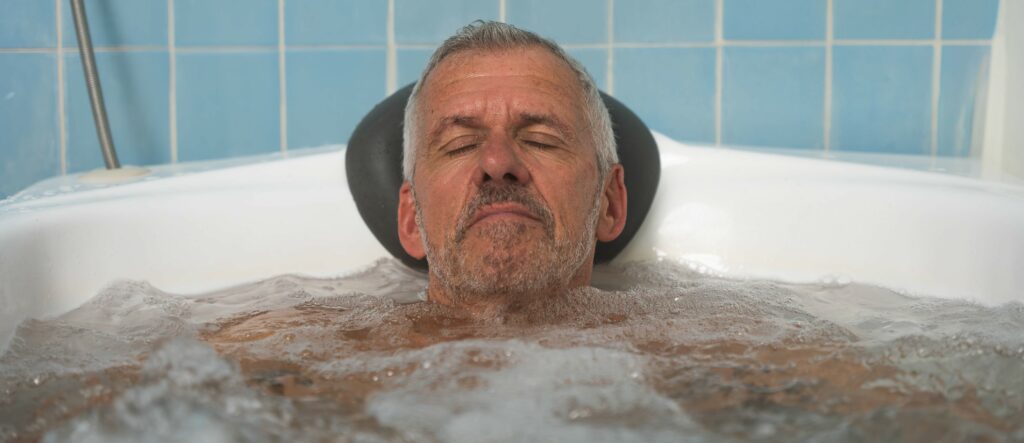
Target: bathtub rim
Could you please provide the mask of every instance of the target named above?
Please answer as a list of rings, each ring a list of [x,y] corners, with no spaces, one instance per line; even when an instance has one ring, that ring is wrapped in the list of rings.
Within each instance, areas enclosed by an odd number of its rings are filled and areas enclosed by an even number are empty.
[[[327,146],[284,155],[278,153],[245,158],[157,167],[153,178],[126,184],[75,189],[58,193],[75,175],[42,181],[19,195],[19,199],[0,201],[0,243],[10,236],[14,219],[31,226],[33,220],[58,211],[146,199],[187,198],[210,192],[210,186],[221,193],[300,192],[323,190],[338,193],[343,189],[349,198],[344,173],[344,152],[341,146]],[[662,183],[656,203],[672,193],[673,168],[690,168],[683,182],[688,186],[717,185],[715,171],[705,171],[695,167],[695,162],[707,161],[717,165],[740,163],[757,164],[742,176],[756,184],[760,180],[778,180],[780,171],[774,168],[796,168],[806,174],[798,179],[810,182],[835,179],[836,175],[848,175],[854,184],[863,177],[920,187],[939,186],[1024,204],[1024,187],[1015,185],[936,173],[840,162],[819,159],[781,156],[774,154],[682,144],[657,134],[658,145],[676,144],[662,154]],[[698,259],[694,261],[678,260],[693,269],[734,278],[755,278],[797,283],[824,282],[822,278],[842,278],[842,272],[779,275],[748,268],[716,269],[714,262]],[[665,258],[638,239],[653,229],[649,218],[658,216],[652,207],[652,213],[634,240],[613,263]],[[243,278],[223,279],[210,284],[179,288],[154,285],[170,293],[187,294],[240,284],[271,277],[267,274]],[[988,304],[1006,302],[969,296],[951,296],[867,279],[851,278],[855,281],[892,288],[911,294],[973,300]],[[56,297],[51,294],[40,309],[28,309],[27,315],[52,315],[78,305],[66,303],[48,304]],[[334,268],[329,272],[289,272],[319,277],[343,275],[362,268],[371,263],[363,260],[362,265]],[[370,236],[379,253],[373,259],[387,254]],[[10,300],[0,300],[0,309],[11,306]],[[92,296],[98,288],[92,288],[93,292],[79,299],[79,303]],[[299,168],[297,175],[287,172]]]

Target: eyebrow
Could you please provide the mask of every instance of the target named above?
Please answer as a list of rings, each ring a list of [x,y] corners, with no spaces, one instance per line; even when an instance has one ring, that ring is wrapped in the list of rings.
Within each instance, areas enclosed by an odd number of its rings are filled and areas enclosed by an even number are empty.
[[[443,117],[437,127],[432,130],[428,137],[428,146],[433,146],[437,144],[438,139],[445,130],[453,126],[458,126],[472,128],[477,128],[481,126],[478,118],[466,115],[457,115],[459,114]]]

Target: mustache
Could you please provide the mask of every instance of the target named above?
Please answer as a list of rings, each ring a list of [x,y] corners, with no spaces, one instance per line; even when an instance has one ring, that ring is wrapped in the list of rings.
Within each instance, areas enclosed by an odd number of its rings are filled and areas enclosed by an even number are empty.
[[[546,235],[550,238],[554,238],[554,224],[551,212],[544,203],[524,186],[520,185],[500,184],[489,182],[481,186],[476,194],[463,210],[457,222],[455,233],[455,243],[461,243],[477,211],[486,206],[499,203],[516,203],[523,206],[532,216],[540,221],[544,227]]]

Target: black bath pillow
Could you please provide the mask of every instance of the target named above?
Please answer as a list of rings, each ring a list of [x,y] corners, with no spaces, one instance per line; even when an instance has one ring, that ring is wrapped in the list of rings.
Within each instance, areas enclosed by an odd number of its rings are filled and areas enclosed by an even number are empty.
[[[392,255],[410,267],[426,270],[426,260],[416,260],[406,253],[398,240],[397,213],[400,186],[403,182],[402,165],[404,108],[415,84],[411,84],[397,91],[375,106],[362,120],[351,135],[346,151],[346,169],[348,184],[359,212],[373,234]],[[621,235],[615,241],[597,244],[595,262],[607,262],[622,251],[640,227],[650,208],[660,177],[660,160],[655,140],[643,122],[624,105],[612,97],[602,93],[602,97],[610,113],[617,143],[620,162],[623,166],[628,197],[626,225]]]

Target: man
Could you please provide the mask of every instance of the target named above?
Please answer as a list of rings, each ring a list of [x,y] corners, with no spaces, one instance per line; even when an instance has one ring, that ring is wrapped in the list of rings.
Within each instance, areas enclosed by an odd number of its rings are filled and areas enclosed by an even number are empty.
[[[404,175],[398,213],[400,241],[407,253],[416,258],[426,257],[430,268],[427,296],[431,302],[462,308],[477,316],[492,316],[540,300],[567,296],[573,289],[589,285],[596,241],[613,241],[625,225],[627,196],[608,114],[595,85],[584,69],[553,42],[501,22],[476,22],[447,40],[433,55],[410,98],[405,112]]]

